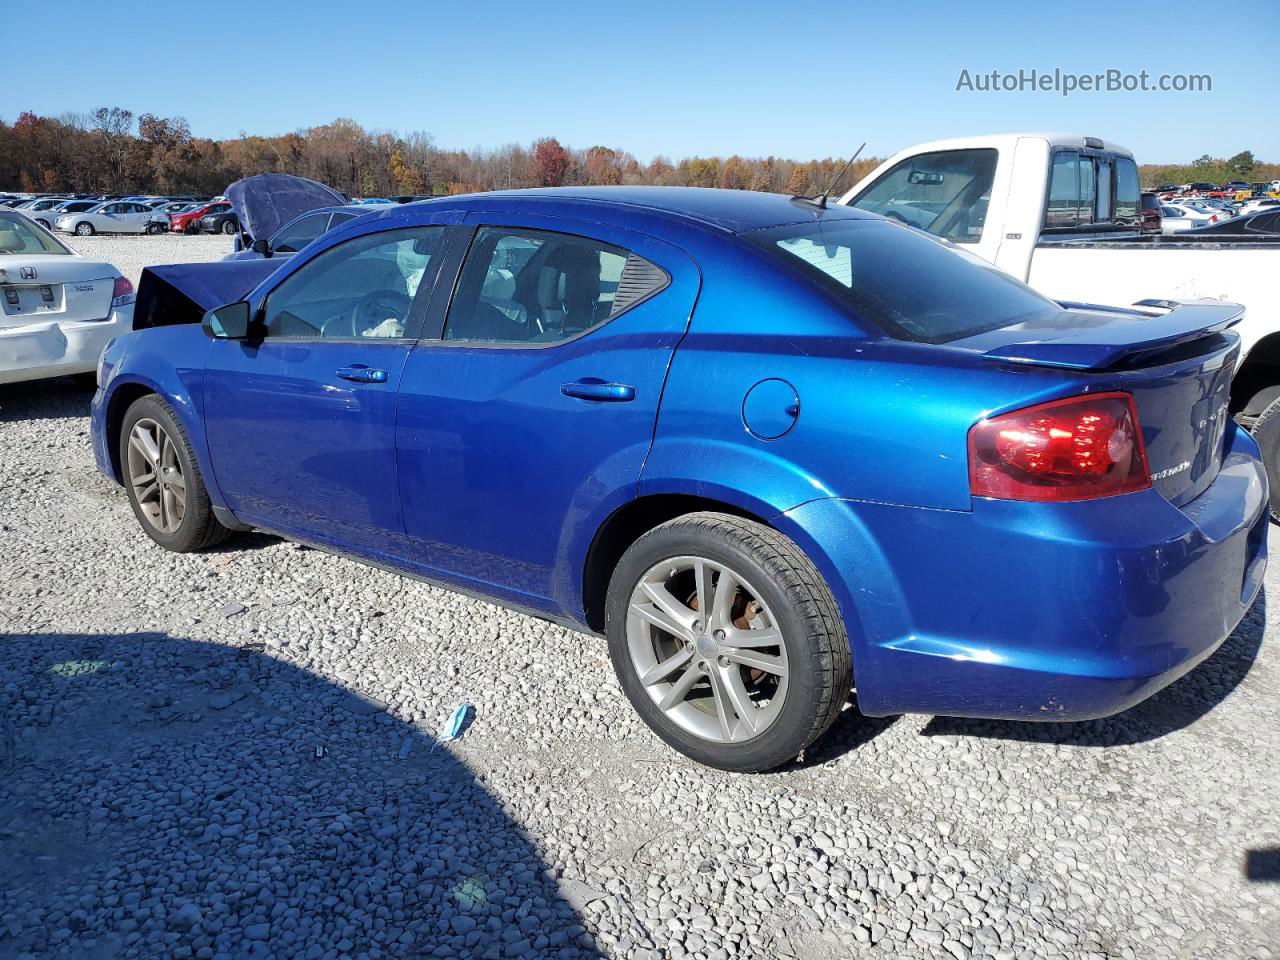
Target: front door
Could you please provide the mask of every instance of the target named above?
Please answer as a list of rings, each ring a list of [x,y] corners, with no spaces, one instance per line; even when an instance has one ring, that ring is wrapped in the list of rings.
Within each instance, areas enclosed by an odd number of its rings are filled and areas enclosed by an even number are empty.
[[[424,339],[410,354],[402,380],[397,436],[402,501],[411,562],[459,582],[540,609],[567,609],[573,587],[564,562],[569,530],[600,508],[602,500],[635,483],[651,442],[660,396],[671,356],[687,327],[700,284],[697,267],[685,254],[662,242],[621,229],[552,218],[471,213],[466,222],[477,227],[446,318],[436,340]]]
[[[229,508],[242,521],[273,530],[373,553],[394,552],[402,536],[394,445],[397,390],[447,244],[450,227],[433,225],[366,233],[332,246],[293,269],[254,306],[258,336],[250,341],[215,340],[206,366],[205,421],[214,478]]]

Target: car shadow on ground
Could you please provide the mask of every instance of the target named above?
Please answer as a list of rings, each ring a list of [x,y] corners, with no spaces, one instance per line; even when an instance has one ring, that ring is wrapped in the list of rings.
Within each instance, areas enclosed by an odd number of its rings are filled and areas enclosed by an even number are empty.
[[[1256,659],[1264,636],[1266,601],[1264,590],[1236,629],[1217,651],[1185,676],[1145,701],[1118,715],[1097,720],[1068,723],[1025,722],[941,717],[932,718],[921,733],[926,736],[939,735],[965,736],[1088,747],[1127,745],[1158,739],[1194,723],[1223,701],[1246,677]]]
[[[1274,848],[1252,849],[1247,851],[1244,869],[1245,877],[1251,881],[1261,883],[1280,883],[1280,847]]]
[[[0,385],[0,423],[8,422],[87,417],[90,412],[90,405],[96,388],[86,383],[81,383],[71,378],[58,378],[47,380]]]
[[[0,634],[0,863],[7,865],[0,889],[0,957],[317,957],[322,956],[591,958],[601,955],[529,838],[464,764],[424,732],[389,715],[381,703],[264,654],[157,633],[115,635]]]

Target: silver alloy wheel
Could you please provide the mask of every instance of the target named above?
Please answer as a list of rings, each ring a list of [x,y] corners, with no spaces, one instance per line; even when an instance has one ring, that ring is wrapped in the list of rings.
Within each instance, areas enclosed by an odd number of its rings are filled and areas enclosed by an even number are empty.
[[[143,515],[151,526],[161,533],[175,533],[181,524],[185,513],[186,492],[185,480],[175,444],[161,425],[152,418],[140,418],[130,432],[128,447],[128,471],[129,481]]]
[[[93,228],[90,224],[82,222],[77,225],[75,229],[75,234],[82,236],[88,236],[93,234]]]
[[[636,585],[629,602],[627,618],[627,643],[632,663],[647,694],[671,721],[698,737],[721,743],[741,743],[759,736],[777,719],[786,700],[788,672],[787,655],[780,627],[758,592],[740,575],[725,565],[704,558],[687,556],[662,561],[649,569]]]

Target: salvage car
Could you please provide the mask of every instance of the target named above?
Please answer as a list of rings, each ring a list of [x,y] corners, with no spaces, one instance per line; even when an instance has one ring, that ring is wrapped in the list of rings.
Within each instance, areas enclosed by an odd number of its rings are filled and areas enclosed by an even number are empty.
[[[197,203],[187,209],[169,214],[169,228],[172,233],[199,233],[199,219],[206,214],[215,214],[230,210],[230,204],[224,201],[219,202]]]
[[[63,212],[77,212],[91,208],[95,204],[84,201],[72,201],[65,198],[47,198],[32,201],[16,208],[18,212],[47,229],[52,229],[54,219]]]
[[[63,207],[53,221],[56,230],[81,236],[92,236],[98,233],[125,233],[152,234],[162,232],[165,228],[165,217],[139,202],[112,201],[93,205],[89,209],[76,212]]]
[[[48,231],[14,211],[0,210],[0,383],[13,383],[67,375],[82,376],[93,372],[108,340],[131,329],[134,294],[131,282],[109,263],[87,259],[74,252]]]
[[[268,238],[259,238],[252,241],[249,249],[231,253],[226,259],[284,258],[298,252],[322,234],[354,219],[382,208],[396,206],[393,202],[388,201],[378,204],[362,203],[320,208],[305,213],[288,222]]]
[[[1251,214],[1240,215],[1214,224],[1195,227],[1183,233],[1187,236],[1201,236],[1210,237],[1223,235],[1266,238],[1273,242],[1280,242],[1280,208],[1264,208]]]
[[[203,233],[224,234],[230,236],[239,234],[239,221],[234,211],[229,208],[210,212],[203,215],[195,222],[198,232]]]
[[[348,204],[347,198],[331,188],[314,180],[278,173],[267,173],[241,179],[228,186],[226,196],[234,213],[238,229],[233,247],[234,254],[247,250],[259,239],[272,237],[284,226],[303,214],[323,208],[331,208]]]
[[[743,772],[789,762],[834,722],[855,685],[860,711],[1064,721],[1099,717],[1129,708],[1190,670],[1218,648],[1255,600],[1265,567],[1267,481],[1255,442],[1225,414],[1240,308],[1227,304],[1148,304],[1131,310],[1057,303],[977,259],[918,231],[856,209],[745,191],[610,187],[493,193],[399,206],[330,230],[248,292],[195,323],[168,322],[118,338],[106,352],[91,417],[97,466],[124,489],[143,532],[166,550],[195,551],[253,526],[510,605],[606,638],[622,688],[640,715],[670,746],[703,763]],[[219,276],[264,262],[207,264]],[[187,280],[200,287],[201,265],[183,265]]]

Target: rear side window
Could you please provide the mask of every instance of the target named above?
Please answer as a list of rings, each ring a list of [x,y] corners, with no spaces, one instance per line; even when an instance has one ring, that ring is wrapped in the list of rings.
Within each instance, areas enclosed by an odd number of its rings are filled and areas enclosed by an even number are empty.
[[[1061,312],[1060,306],[964,250],[950,247],[911,229],[871,220],[828,220],[802,225],[793,225],[745,234],[744,238],[766,250],[775,259],[839,298],[860,317],[895,338],[936,344]]]
[[[546,231],[493,227],[480,228],[469,252],[447,320],[444,340],[529,345],[549,345],[576,337],[617,316],[620,312],[663,290],[669,279],[660,268],[622,248],[586,237]]]
[[[849,205],[894,219],[958,243],[978,242],[982,235],[999,152],[994,149],[969,149],[929,153],[913,156],[895,165]]]

